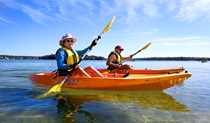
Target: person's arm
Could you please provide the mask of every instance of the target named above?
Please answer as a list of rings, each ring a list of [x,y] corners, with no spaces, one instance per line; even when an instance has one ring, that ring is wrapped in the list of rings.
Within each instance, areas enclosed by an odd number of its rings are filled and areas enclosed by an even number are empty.
[[[67,53],[66,55],[65,51],[60,49],[57,53],[56,58],[58,70],[59,69],[67,70],[67,63],[66,65],[64,61],[67,59]]]
[[[92,41],[91,45],[86,48],[82,50],[76,50],[76,51],[80,57],[81,56],[84,55],[88,50],[89,48],[91,50],[93,46],[94,48],[95,44],[96,46],[98,42],[96,38],[95,40]],[[100,39],[100,38],[99,37],[99,39]]]
[[[135,55],[133,54],[132,54],[128,57],[122,57],[122,60],[128,60],[133,59],[131,58]]]
[[[82,50],[76,50],[76,51],[80,57],[81,56],[82,56],[88,51],[89,47],[86,48]]]
[[[124,60],[125,60],[129,58],[130,57],[121,57],[123,61]]]

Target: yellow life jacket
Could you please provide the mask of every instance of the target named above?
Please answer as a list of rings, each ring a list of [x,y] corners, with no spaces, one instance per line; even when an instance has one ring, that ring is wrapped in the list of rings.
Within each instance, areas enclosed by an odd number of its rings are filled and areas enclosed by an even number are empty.
[[[74,49],[69,50],[68,48],[62,47],[58,49],[56,53],[57,55],[58,50],[63,49],[67,55],[67,60],[65,61],[64,62],[70,65],[71,64],[78,63],[80,59],[78,54],[77,53]],[[69,71],[73,70],[71,69],[67,70]]]
[[[117,58],[117,61],[113,63],[115,63],[121,65],[122,63],[122,59],[121,55],[114,51],[112,51],[109,55],[108,57],[110,57],[110,55],[115,54]]]
[[[118,64],[122,65],[122,59],[121,55],[114,51],[112,52],[117,55],[117,62]]]
[[[63,47],[62,49],[66,52],[68,57],[67,58],[67,64],[71,64],[78,63],[80,59],[79,56],[76,51],[72,49],[70,50],[66,48]]]

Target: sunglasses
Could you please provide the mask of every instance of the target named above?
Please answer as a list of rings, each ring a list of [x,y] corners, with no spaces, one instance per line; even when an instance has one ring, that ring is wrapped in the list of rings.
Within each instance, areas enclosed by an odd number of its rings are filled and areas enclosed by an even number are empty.
[[[74,40],[64,40],[67,42],[73,42],[74,44]]]
[[[123,49],[118,49],[121,51],[123,51]]]

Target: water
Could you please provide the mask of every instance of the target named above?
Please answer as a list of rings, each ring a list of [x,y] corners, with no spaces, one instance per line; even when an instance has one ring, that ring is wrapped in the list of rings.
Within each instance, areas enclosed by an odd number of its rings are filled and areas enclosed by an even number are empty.
[[[53,60],[0,60],[0,117],[1,123],[38,123],[36,122],[45,123],[68,123],[72,122],[83,123],[125,123],[158,122],[198,123],[199,122],[206,123],[210,121],[210,79],[209,75],[210,71],[210,62],[204,63],[196,61],[145,61],[125,62],[134,66],[134,68],[147,68],[149,69],[164,68],[185,67],[188,71],[192,73],[192,77],[185,81],[181,84],[162,91],[102,91],[82,90],[64,89],[63,87],[61,95],[56,96],[43,99],[36,99],[35,97],[49,90],[49,86],[36,84],[29,79],[29,75],[33,73],[51,71],[56,70],[56,62]],[[96,68],[105,68],[105,61],[87,61],[83,60],[80,65],[82,67],[92,65]]]

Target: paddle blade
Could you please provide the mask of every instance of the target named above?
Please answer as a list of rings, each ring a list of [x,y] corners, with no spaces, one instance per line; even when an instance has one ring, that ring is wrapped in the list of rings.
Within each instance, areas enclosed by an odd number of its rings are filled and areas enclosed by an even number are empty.
[[[62,82],[54,86],[47,92],[43,94],[36,97],[38,99],[45,98],[50,96],[54,96],[55,95],[61,91],[61,87],[64,83],[66,81],[62,81]]]
[[[108,70],[102,73],[103,74],[107,74],[112,71],[110,70]]]
[[[53,93],[51,92],[56,93],[61,91],[61,87],[64,83],[64,81],[62,81],[62,82],[52,87],[47,93]]]
[[[151,43],[152,42],[149,43],[142,48],[141,50],[145,50]]]
[[[111,27],[116,17],[114,16],[110,22],[105,28],[102,33],[102,34],[108,31]]]

